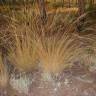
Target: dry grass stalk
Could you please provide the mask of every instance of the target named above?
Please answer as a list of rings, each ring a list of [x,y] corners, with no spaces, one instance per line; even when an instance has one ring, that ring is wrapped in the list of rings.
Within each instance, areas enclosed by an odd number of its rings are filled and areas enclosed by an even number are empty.
[[[33,66],[34,68],[36,64],[35,63],[37,62],[35,62],[37,58],[36,56],[37,54],[36,53],[36,49],[34,45],[34,40],[30,37],[32,36],[30,31],[29,33],[29,29],[27,29],[26,25],[22,26],[21,26],[17,25],[19,26],[14,27],[13,32],[14,30],[14,36],[15,42],[14,40],[15,50],[14,50],[13,46],[9,51],[10,55],[9,53],[9,59],[12,63],[13,64],[19,69],[28,71],[32,70]]]
[[[8,84],[9,80],[9,78],[6,67],[4,66],[1,55],[0,53],[0,87],[2,88],[6,88]]]
[[[81,44],[78,38],[73,35],[74,28],[70,24],[66,26],[61,27],[63,26],[61,24],[61,26],[57,31],[57,33],[55,29],[56,34],[52,35],[52,25],[48,27],[48,24],[46,28],[46,24],[43,29],[42,27],[40,28],[42,29],[36,28],[40,30],[38,31],[41,31],[41,36],[36,36],[38,37],[37,40],[36,45],[38,49],[39,58],[41,62],[41,66],[45,73],[46,72],[57,73],[61,71],[65,68],[67,67],[71,67],[72,63],[71,62],[78,56],[83,53],[83,49],[81,48]],[[49,31],[49,37],[48,34],[46,35],[46,31],[47,29],[47,34]],[[61,31],[61,35],[60,33]],[[54,27],[53,28],[54,30]]]
[[[39,21],[38,16],[35,18],[30,18],[33,16],[30,16],[33,14],[29,14],[31,15],[26,16],[25,15],[26,19],[23,23],[25,23],[24,24],[13,26],[14,28],[15,40],[16,46],[15,52],[11,50],[10,55],[10,59],[13,63],[14,64],[19,68],[31,70],[34,64],[35,64],[36,58],[38,58],[37,54],[35,53],[37,52],[39,56],[39,59],[41,63],[41,65],[44,71],[46,71],[54,73],[60,72],[62,70],[66,67],[69,67],[72,61],[78,56],[80,56],[80,54],[83,54],[84,50],[83,50],[81,41],[79,39],[81,38],[77,38],[80,36],[74,36],[75,32],[74,23],[72,26],[72,22],[67,22],[68,20],[67,16],[64,20],[60,16],[59,18],[55,16],[50,20],[50,18],[45,26],[42,26],[41,22]],[[16,19],[15,15],[13,16],[14,20]],[[28,17],[30,19],[27,19]],[[60,19],[60,22],[58,20]],[[61,22],[62,20],[62,23],[59,23]],[[36,20],[37,18],[38,20]],[[13,25],[15,25],[14,23]]]

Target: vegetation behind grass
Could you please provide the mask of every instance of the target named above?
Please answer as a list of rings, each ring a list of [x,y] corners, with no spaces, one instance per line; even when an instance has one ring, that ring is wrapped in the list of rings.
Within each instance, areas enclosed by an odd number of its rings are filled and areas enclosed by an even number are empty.
[[[87,7],[87,12],[89,12],[89,16],[88,14],[89,18],[89,19],[93,20],[91,19],[96,20],[96,4],[94,5],[89,5],[88,9]]]

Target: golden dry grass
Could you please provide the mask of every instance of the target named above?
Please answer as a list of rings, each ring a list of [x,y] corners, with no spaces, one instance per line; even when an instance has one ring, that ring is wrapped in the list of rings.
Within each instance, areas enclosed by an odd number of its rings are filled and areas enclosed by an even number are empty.
[[[12,17],[8,17],[10,18],[9,25],[8,29],[12,37],[12,39],[8,42],[13,43],[8,47],[10,48],[7,48],[9,53],[8,56],[9,54],[8,58],[9,60],[14,66],[15,67],[18,69],[22,70],[23,71],[29,71],[35,68],[37,57],[38,57],[36,51],[36,47],[34,45],[34,40],[33,36],[34,37],[31,29],[32,24],[31,24],[33,19],[32,16],[33,16],[31,12],[30,13],[29,11],[27,12],[26,7],[19,15],[18,11],[16,14],[15,12],[17,11],[12,11],[11,14],[8,15]],[[28,21],[29,23],[30,21],[29,25],[30,24],[28,27]],[[28,15],[28,12],[29,12],[29,13]],[[7,38],[9,38],[8,36]]]
[[[72,22],[68,21],[68,19],[67,17],[62,19],[62,16],[60,17],[56,14],[52,19],[48,18],[48,20],[47,24],[43,26],[37,15],[36,18],[32,18],[32,14],[27,14],[26,19],[24,19],[25,21],[18,23],[12,23],[12,25],[14,36],[15,42],[14,40],[15,47],[15,51],[13,48],[10,50],[9,59],[18,69],[22,69],[28,71],[33,69],[33,68],[38,66],[38,64],[36,64],[37,59],[38,60],[40,61],[40,65],[42,69],[45,72],[57,73],[63,70],[67,67],[71,67],[72,65],[73,60],[78,57],[82,54],[84,53],[84,48],[81,47],[82,45],[81,41],[79,39],[77,35],[77,37],[73,34],[76,34],[74,25]],[[17,17],[16,18],[14,14],[13,19],[15,20]],[[26,14],[25,12],[23,15],[23,18]],[[58,23],[59,19],[61,19],[60,22],[59,21]],[[63,23],[60,23],[61,22]]]
[[[15,48],[14,50],[13,46],[9,51],[9,59],[12,63],[13,64],[18,68],[18,69],[23,70],[29,71],[32,70],[33,66],[34,68],[36,64],[35,65],[37,57],[35,56],[37,56],[36,51],[36,47],[34,45],[34,41],[31,37],[31,35],[29,31],[28,33],[29,28],[28,30],[26,26],[21,26],[23,27],[19,26],[17,27],[14,29],[13,28],[14,32],[14,36],[15,42],[14,40]]]
[[[37,33],[36,38],[36,45],[39,57],[40,63],[40,65],[43,71],[45,72],[58,73],[64,70],[64,68],[69,67],[73,66],[72,65],[73,60],[78,56],[84,52],[83,48],[80,46],[82,45],[78,37],[77,37],[73,34],[76,34],[74,25],[66,20],[68,20],[68,18],[67,17],[60,20],[63,22],[59,24],[57,23],[60,18],[57,17],[59,16],[54,16],[51,22],[49,18],[48,21],[46,25],[44,26],[42,26],[39,22],[39,26],[35,21],[34,25],[35,23],[35,28],[33,28],[37,31],[34,31],[41,34],[39,36]],[[56,24],[58,25],[55,25]]]
[[[4,94],[6,94],[7,96],[15,96],[15,95],[23,96],[17,92],[17,91],[13,89],[10,85],[10,78],[9,78],[9,74],[7,70],[7,67],[4,65],[4,63],[3,64],[2,57],[1,57],[1,53],[0,53],[0,93],[3,96]],[[6,92],[6,93],[5,93]]]
[[[39,58],[41,62],[41,66],[45,73],[46,72],[57,73],[62,71],[63,70],[65,69],[63,68],[69,67],[73,66],[72,65],[73,60],[78,56],[83,53],[83,49],[79,47],[82,45],[78,43],[80,42],[79,41],[78,39],[73,37],[72,34],[70,34],[64,33],[63,36],[61,36],[58,40],[58,33],[56,37],[48,37],[50,38],[43,37],[43,40],[41,37],[38,41],[36,45],[37,45],[38,49]]]
[[[59,17],[58,13],[52,17],[48,17],[48,21],[46,25],[42,25],[39,16],[33,17],[32,10],[29,11],[29,10],[24,9],[23,11],[25,12],[21,13],[20,14],[18,18],[18,14],[14,14],[16,12],[12,12],[13,14],[10,14],[11,18],[11,21],[9,22],[9,26],[7,30],[10,31],[12,38],[12,39],[7,42],[13,43],[8,49],[8,57],[9,61],[13,64],[13,66],[22,71],[31,71],[39,65],[43,72],[47,75],[46,73],[51,73],[55,74],[61,72],[66,68],[69,68],[73,66],[73,62],[78,58],[84,61],[80,61],[87,65],[90,64],[91,65],[94,60],[95,62],[96,48],[96,42],[95,44],[96,39],[95,38],[96,36],[91,34],[83,37],[78,35],[75,29],[77,29],[76,28],[72,22],[68,20],[67,14],[65,18],[62,18],[62,16]],[[8,75],[7,70],[2,61],[1,54],[0,55],[0,87],[6,88],[7,86],[9,96],[17,95],[19,94],[16,90],[12,89],[10,85],[8,85],[9,83],[9,79]],[[72,10],[68,9],[67,11],[67,8],[64,12],[76,11],[77,13],[77,9]],[[63,10],[61,9],[59,10],[58,8],[57,12],[63,12]],[[8,37],[9,35],[5,37],[8,39],[11,37]],[[48,14],[52,12],[50,10],[50,12]],[[39,62],[39,63],[37,62],[38,60]],[[94,53],[89,53],[92,52]]]
[[[4,65],[2,60],[1,53],[0,54],[0,87],[2,88],[6,88],[9,81],[9,79],[6,67]]]
[[[32,14],[32,10],[28,10],[25,8],[19,17],[18,19],[18,14],[15,14],[15,10],[13,13],[12,11],[11,18],[12,22],[8,23],[12,26],[8,29],[12,32],[14,39],[14,43],[15,47],[12,47],[12,45],[10,50],[9,48],[9,59],[15,67],[19,68],[18,69],[26,71],[33,70],[33,68],[38,67],[38,64],[35,63],[39,60],[40,62],[41,69],[48,72],[57,73],[63,70],[64,68],[69,67],[72,65],[73,60],[79,56],[84,53],[84,49],[80,46],[82,46],[79,36],[76,32],[76,28],[69,18],[68,14],[64,19],[61,15],[60,17],[58,11],[53,17],[48,15],[48,21],[46,25],[42,25],[40,18],[38,15],[34,15]],[[73,35],[76,34],[77,36]],[[77,11],[77,10],[78,9],[74,10]],[[22,15],[23,19],[21,17]]]

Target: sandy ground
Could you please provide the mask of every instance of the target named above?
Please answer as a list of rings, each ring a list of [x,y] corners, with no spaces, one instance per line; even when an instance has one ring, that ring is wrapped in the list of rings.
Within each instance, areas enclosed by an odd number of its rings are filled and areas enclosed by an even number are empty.
[[[42,71],[38,71],[28,74],[23,75],[26,76],[25,75],[27,76],[25,79],[26,79],[26,82],[21,84],[25,84],[21,87],[13,87],[16,89],[14,89],[15,91],[12,90],[11,95],[9,95],[6,93],[6,89],[5,91],[0,90],[2,94],[3,95],[0,95],[1,96],[96,96],[96,74],[94,71],[93,73],[88,71],[84,66],[78,65],[77,66],[73,66],[71,69],[67,69],[65,70],[61,73],[57,75],[48,74],[46,73],[47,74],[40,72]],[[18,84],[15,86],[20,86],[21,82],[24,82],[24,77],[23,79],[23,76],[21,77],[19,78],[15,78],[15,83]],[[29,86],[25,88],[24,85],[25,85],[29,82],[32,82],[28,85]],[[16,80],[20,80],[18,79],[22,78],[21,81],[17,83],[16,82]],[[30,78],[30,81],[27,82],[27,79]]]

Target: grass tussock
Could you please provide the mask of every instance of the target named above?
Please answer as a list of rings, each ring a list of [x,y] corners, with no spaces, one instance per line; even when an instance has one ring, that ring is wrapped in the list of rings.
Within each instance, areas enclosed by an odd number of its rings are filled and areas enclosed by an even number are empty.
[[[13,35],[14,40],[12,40],[14,46],[10,46],[8,57],[10,62],[16,67],[19,69],[26,71],[32,70],[33,68],[38,67],[37,61],[40,61],[40,66],[44,72],[58,73],[59,72],[63,70],[67,67],[71,67],[73,63],[72,62],[78,57],[83,54],[84,54],[84,50],[82,42],[83,43],[87,43],[82,40],[81,41],[81,36],[79,39],[79,36],[76,31],[76,26],[74,26],[73,21],[73,17],[71,21],[69,14],[68,16],[67,14],[66,17],[63,16],[58,13],[53,16],[54,15],[48,15],[47,21],[48,22],[44,25],[43,26],[40,18],[39,15],[34,17],[30,10],[29,11],[25,9],[22,15],[24,19],[18,18],[18,15],[13,13],[11,17],[12,22],[11,22],[8,24],[12,27],[9,29]],[[86,40],[88,40],[87,38]]]
[[[76,59],[75,58],[84,52],[83,48],[81,46],[82,44],[78,37],[75,36],[76,32],[74,31],[76,31],[74,26],[71,21],[66,21],[68,20],[67,16],[64,20],[64,18],[59,22],[57,22],[61,19],[58,19],[58,16],[55,16],[51,19],[54,21],[50,21],[50,18],[48,21],[46,25],[42,27],[42,25],[40,28],[40,24],[35,28],[37,33],[40,33],[39,37],[38,34],[36,40],[36,45],[38,53],[39,57],[38,55],[40,61],[40,65],[43,71],[46,72],[52,73],[56,73],[63,72],[61,71],[65,69],[64,68],[70,67],[72,66],[72,62]]]
[[[37,55],[36,51],[36,47],[34,45],[34,40],[32,38],[31,32],[29,30],[26,25],[23,25],[21,26],[18,25],[13,27],[13,31],[11,32],[14,32],[14,47],[11,47],[9,50],[9,57],[8,55],[9,59],[13,65],[16,65],[14,66],[21,70],[24,70],[29,71],[33,69],[35,67],[36,63]]]
[[[79,40],[78,39],[73,37],[72,34],[68,34],[66,33],[64,34],[58,39],[58,34],[55,35],[57,35],[56,37],[52,36],[54,37],[48,37],[50,38],[43,37],[43,39],[41,38],[42,39],[37,42],[38,50],[39,58],[41,62],[41,66],[45,72],[57,73],[62,71],[63,70],[65,69],[63,68],[70,67],[72,66],[72,62],[76,59],[75,58],[81,54],[82,54],[83,50],[81,47],[81,44],[78,44]]]

